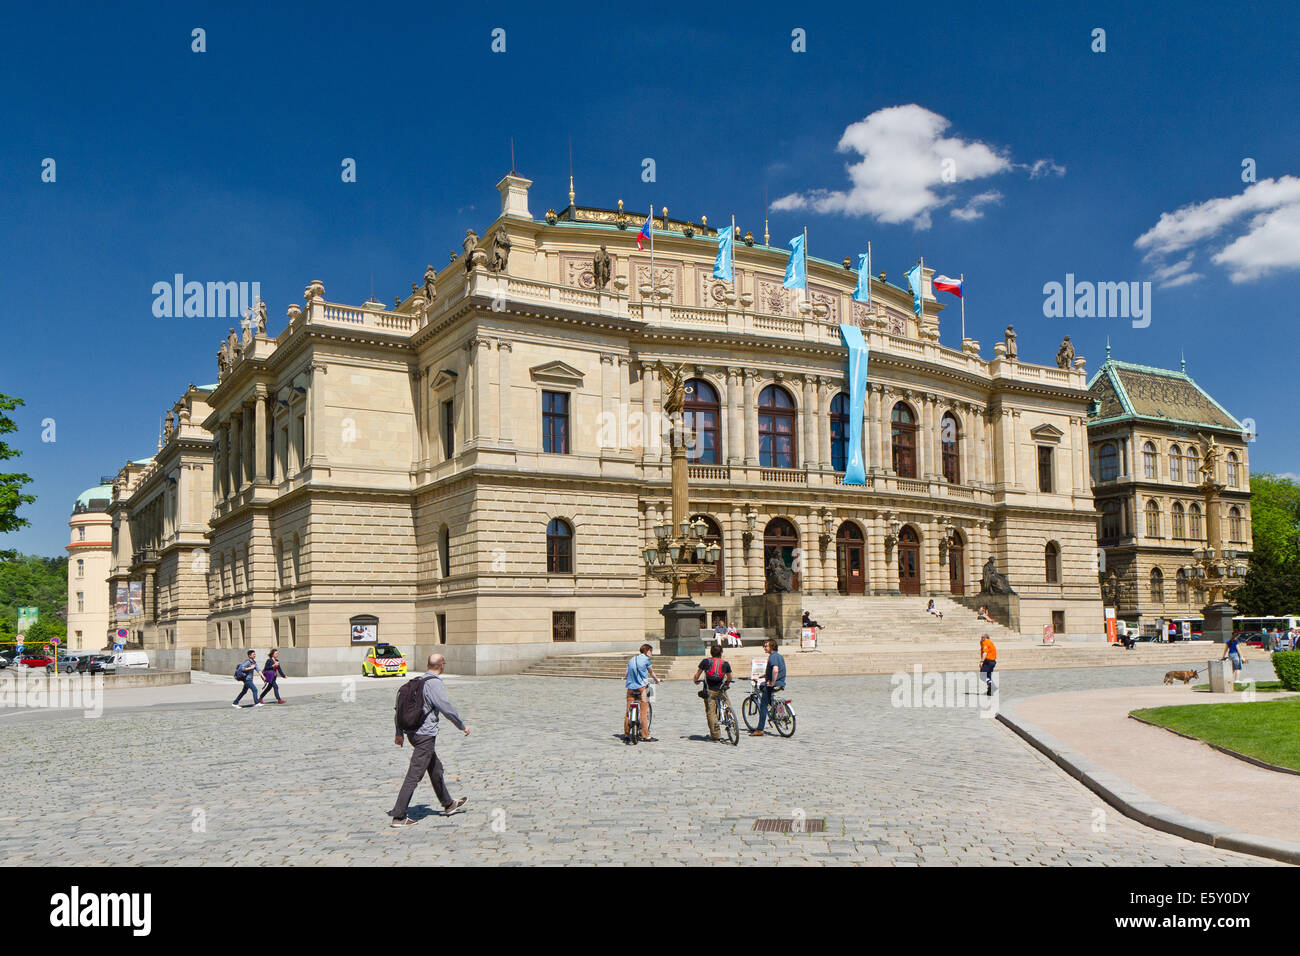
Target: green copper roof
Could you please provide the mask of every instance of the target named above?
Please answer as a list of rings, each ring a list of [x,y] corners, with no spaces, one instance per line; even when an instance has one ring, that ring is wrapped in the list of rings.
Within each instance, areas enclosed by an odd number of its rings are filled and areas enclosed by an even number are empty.
[[[109,501],[112,496],[112,485],[98,485],[82,492],[77,498],[74,504],[74,512],[90,510],[92,502],[96,500]]]
[[[1210,427],[1236,431],[1242,430],[1242,425],[1190,377],[1185,372],[1157,368],[1108,358],[1099,368],[1088,383],[1088,389],[1100,407],[1089,423],[1098,424],[1137,419],[1195,427]]]

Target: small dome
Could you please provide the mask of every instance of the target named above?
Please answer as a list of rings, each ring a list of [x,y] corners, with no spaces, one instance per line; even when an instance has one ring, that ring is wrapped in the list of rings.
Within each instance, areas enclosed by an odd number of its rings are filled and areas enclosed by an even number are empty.
[[[88,512],[105,512],[112,499],[112,484],[103,484],[85,490],[78,496],[74,504],[73,514]]]

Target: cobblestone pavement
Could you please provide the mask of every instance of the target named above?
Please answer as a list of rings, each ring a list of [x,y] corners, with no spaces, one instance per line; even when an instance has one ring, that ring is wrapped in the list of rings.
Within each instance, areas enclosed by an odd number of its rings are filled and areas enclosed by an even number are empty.
[[[6,712],[0,743],[0,863],[7,864],[654,864],[749,863],[942,865],[965,864],[1264,864],[1264,860],[1213,849],[1143,827],[1109,808],[995,721],[979,717],[974,707],[902,708],[892,706],[889,676],[805,678],[791,684],[799,726],[793,739],[743,737],[737,748],[707,742],[701,703],[687,683],[661,685],[652,728],[661,741],[628,748],[620,741],[622,686],[612,681],[522,677],[449,679],[450,696],[470,722],[470,738],[445,725],[439,748],[453,794],[469,796],[468,812],[449,818],[428,813],[434,801],[426,778],[411,805],[418,826],[392,831],[387,814],[412,752],[392,743],[391,714],[397,683],[369,681],[346,702],[338,688],[284,684],[290,705],[239,710],[209,701],[109,711],[99,720],[65,712]],[[1008,672],[1003,690],[1008,698],[1068,689],[1158,683],[1159,667]],[[801,810],[807,819],[825,818],[826,833],[756,833],[756,817],[791,817]],[[738,684],[731,697],[738,712],[745,691]]]

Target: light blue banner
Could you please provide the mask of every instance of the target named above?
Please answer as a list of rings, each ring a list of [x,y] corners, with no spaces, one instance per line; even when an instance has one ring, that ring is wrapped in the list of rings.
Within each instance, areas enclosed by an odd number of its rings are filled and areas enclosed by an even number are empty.
[[[801,234],[790,240],[789,245],[792,251],[789,258],[783,286],[790,289],[806,289],[806,261],[805,236]]]
[[[857,279],[857,284],[852,297],[855,302],[870,303],[870,276],[871,266],[869,253],[859,254],[859,263]]]
[[[907,272],[906,276],[913,295],[913,310],[915,315],[920,318],[922,314],[922,289],[923,279],[919,262],[913,269]]]
[[[850,407],[848,445],[846,457],[846,467],[843,485],[865,485],[865,465],[863,457],[863,440],[862,429],[864,416],[869,350],[858,327],[841,323],[840,330],[842,340],[848,351],[848,372]]]
[[[724,226],[718,229],[718,250],[713,271],[713,277],[728,282],[733,282],[733,254],[734,232],[731,226]]]

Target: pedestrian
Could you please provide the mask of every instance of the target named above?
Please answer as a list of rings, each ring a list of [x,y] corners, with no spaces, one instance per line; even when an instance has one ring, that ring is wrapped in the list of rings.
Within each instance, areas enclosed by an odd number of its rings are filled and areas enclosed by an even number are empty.
[[[639,647],[639,653],[630,659],[627,666],[625,681],[626,696],[623,714],[625,745],[631,742],[631,729],[629,716],[631,704],[635,701],[639,701],[643,704],[638,710],[642,741],[651,742],[658,742],[656,738],[651,737],[649,731],[649,714],[646,691],[651,681],[660,682],[654,673],[651,661],[652,645],[645,643]]]
[[[259,698],[259,702],[265,698],[269,692],[274,691],[277,703],[282,704],[286,702],[281,696],[278,687],[278,678],[285,676],[278,658],[278,649],[272,649],[262,669],[262,675],[265,686]]]
[[[436,753],[436,740],[439,730],[440,716],[444,716],[467,737],[471,732],[447,697],[441,675],[445,667],[445,657],[435,652],[428,659],[426,672],[420,679],[424,718],[418,729],[407,735],[414,748],[407,773],[394,806],[390,813],[393,829],[413,825],[417,822],[407,816],[409,803],[420,780],[427,772],[445,816],[450,816],[461,810],[468,798],[453,799],[445,785],[443,765]],[[400,723],[401,715],[399,711],[395,721],[395,744],[399,747],[403,746],[403,729]]]
[[[763,645],[768,655],[764,673],[764,678],[760,690],[760,702],[758,727],[750,732],[749,736],[764,736],[764,728],[774,691],[785,687],[787,672],[784,657],[777,652],[778,643],[770,638]]]
[[[258,697],[258,692],[254,682],[254,677],[257,673],[256,654],[255,650],[248,650],[246,659],[236,667],[235,678],[243,683],[241,691],[231,706],[237,707],[241,706],[240,702],[246,693],[252,692],[253,706],[263,706]]]
[[[1239,645],[1241,639],[1234,633],[1226,642],[1222,660],[1230,658],[1233,672],[1233,681],[1234,685],[1240,681],[1240,677],[1243,666]]]
[[[700,695],[704,700],[708,731],[711,740],[718,741],[722,739],[717,715],[719,700],[730,706],[726,691],[731,679],[732,669],[730,663],[723,660],[723,647],[716,642],[709,649],[710,657],[701,661],[692,682],[698,684],[705,681]]]
[[[983,634],[980,640],[980,671],[987,686],[986,695],[991,697],[994,689],[992,674],[996,666],[997,658],[996,646],[988,634]]]

